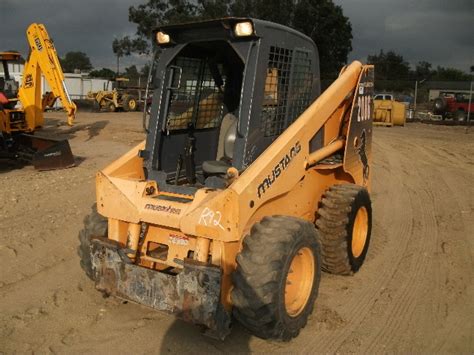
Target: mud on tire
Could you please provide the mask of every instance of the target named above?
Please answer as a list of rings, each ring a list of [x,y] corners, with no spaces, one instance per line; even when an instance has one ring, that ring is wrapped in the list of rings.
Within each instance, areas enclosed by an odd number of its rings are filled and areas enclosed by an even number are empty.
[[[331,186],[324,194],[317,212],[316,226],[319,232],[321,244],[322,264],[322,269],[333,274],[350,275],[358,271],[365,259],[370,242],[372,218],[372,213],[370,197],[368,191],[363,187],[353,184]]]
[[[281,216],[266,217],[260,222],[253,226],[249,235],[244,238],[242,251],[237,257],[237,268],[233,275],[234,288],[231,295],[234,308],[234,317],[254,334],[262,338],[270,338],[287,341],[297,336],[302,328],[306,325],[308,317],[312,312],[314,302],[317,296],[320,278],[320,250],[317,232],[311,223],[293,217]]]
[[[94,276],[93,274],[90,253],[90,241],[91,237],[107,237],[107,219],[97,213],[96,203],[92,207],[92,212],[84,218],[84,229],[81,230],[79,234],[79,239],[80,243],[78,247],[78,254],[80,258],[80,263],[81,267],[85,272],[90,279],[94,280]]]

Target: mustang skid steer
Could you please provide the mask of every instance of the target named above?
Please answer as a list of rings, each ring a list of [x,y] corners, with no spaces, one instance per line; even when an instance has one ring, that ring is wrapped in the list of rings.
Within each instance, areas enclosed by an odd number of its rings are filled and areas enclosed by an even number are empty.
[[[0,76],[0,159],[12,159],[33,164],[36,169],[44,170],[62,168],[74,166],[74,159],[68,141],[39,137],[32,134],[44,124],[43,107],[43,102],[41,94],[41,74],[45,78],[51,88],[50,103],[58,97],[67,113],[68,124],[72,125],[75,116],[76,106],[71,100],[64,82],[64,76],[52,41],[43,25],[39,24],[31,24],[26,31],[30,49],[30,53],[25,65],[21,86],[11,77],[8,68],[8,63],[17,61],[20,57],[19,53],[13,52],[0,52],[0,60],[3,65],[3,76]]]
[[[96,175],[97,201],[79,236],[81,265],[101,292],[174,314],[182,319],[204,326],[208,334],[222,339],[227,335],[233,317],[259,337],[286,340],[294,338],[305,325],[317,295],[322,270],[338,274],[352,274],[361,267],[367,252],[371,230],[371,203],[369,198],[372,128],[373,67],[354,62],[342,70],[339,78],[321,95],[317,47],[309,38],[290,28],[260,20],[244,18],[228,18],[198,23],[163,27],[155,31],[161,53],[157,61],[151,114],[146,140]]]

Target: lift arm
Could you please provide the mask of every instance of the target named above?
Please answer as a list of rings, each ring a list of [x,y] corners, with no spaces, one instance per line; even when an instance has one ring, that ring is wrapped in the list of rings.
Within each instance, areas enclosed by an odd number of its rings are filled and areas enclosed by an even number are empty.
[[[266,151],[262,153],[236,181],[230,188],[239,197],[239,206],[248,206],[250,200],[250,208],[244,208],[240,211],[242,220],[247,220],[256,208],[279,195],[286,193],[304,177],[306,171],[322,160],[338,151],[344,151],[344,170],[351,175],[356,183],[367,187],[369,182],[366,167],[370,158],[371,130],[372,125],[371,110],[371,100],[373,93],[373,67],[368,65],[364,66],[356,61],[344,69],[337,80],[285,131],[280,135]],[[334,116],[348,117],[348,127],[340,132],[336,132],[329,138],[329,142],[323,147],[314,151],[310,150],[310,142],[318,131]]]
[[[67,123],[72,126],[75,117],[76,105],[72,102],[64,82],[64,75],[53,42],[49,36],[44,25],[33,23],[27,28],[27,37],[30,49],[30,54],[26,63],[21,86],[18,95],[20,101],[25,110],[27,124],[30,130],[43,125],[44,119],[41,104],[41,74],[43,74],[48,83],[51,90],[55,97],[60,99],[63,106],[67,113]]]

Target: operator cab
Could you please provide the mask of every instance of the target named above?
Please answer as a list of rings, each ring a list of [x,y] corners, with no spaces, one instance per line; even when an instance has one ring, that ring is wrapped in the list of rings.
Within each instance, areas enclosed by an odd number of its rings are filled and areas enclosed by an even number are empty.
[[[319,66],[316,46],[311,39],[287,27],[264,21],[245,18],[227,18],[218,20],[157,28],[155,33],[159,50],[153,82],[153,101],[145,150],[140,153],[144,160],[144,168],[146,177],[157,181],[161,190],[192,195],[198,187],[223,188],[228,184],[226,173],[231,166],[241,173],[316,99],[320,92]],[[267,60],[259,60],[263,55]]]
[[[21,55],[17,52],[0,52],[0,61],[2,64],[0,67],[0,92],[4,97],[6,99],[14,99],[18,96],[19,85],[17,81],[10,75],[8,63],[12,63],[16,64],[20,63]],[[16,101],[12,101],[9,103],[5,103],[2,105],[6,108],[12,108],[16,105]]]

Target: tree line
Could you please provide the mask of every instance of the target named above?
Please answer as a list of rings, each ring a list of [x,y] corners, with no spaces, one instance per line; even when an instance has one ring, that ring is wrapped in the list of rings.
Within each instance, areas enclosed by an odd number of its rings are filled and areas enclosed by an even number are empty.
[[[120,72],[120,59],[133,53],[142,54],[150,54],[153,46],[152,31],[159,26],[230,16],[254,17],[279,23],[296,29],[312,38],[318,46],[320,61],[321,78],[330,81],[335,79],[341,67],[347,63],[348,56],[352,49],[352,27],[348,18],[343,13],[341,6],[334,4],[332,0],[189,0],[145,0],[144,4],[129,7],[129,21],[137,26],[136,35],[113,39],[112,50],[116,57],[117,63],[116,71],[106,68],[93,70],[89,58],[82,52],[69,52],[61,61],[64,71],[82,70],[90,72],[91,76],[111,78]],[[473,66],[470,74],[454,68],[435,66],[426,61],[420,61],[412,67],[401,55],[392,50],[378,52],[367,56],[367,63],[376,65],[375,76],[376,81],[388,83],[388,89],[402,89],[406,82],[431,80],[442,81],[472,81]],[[139,70],[133,65],[122,71],[121,75],[133,79],[147,74],[148,66]]]

